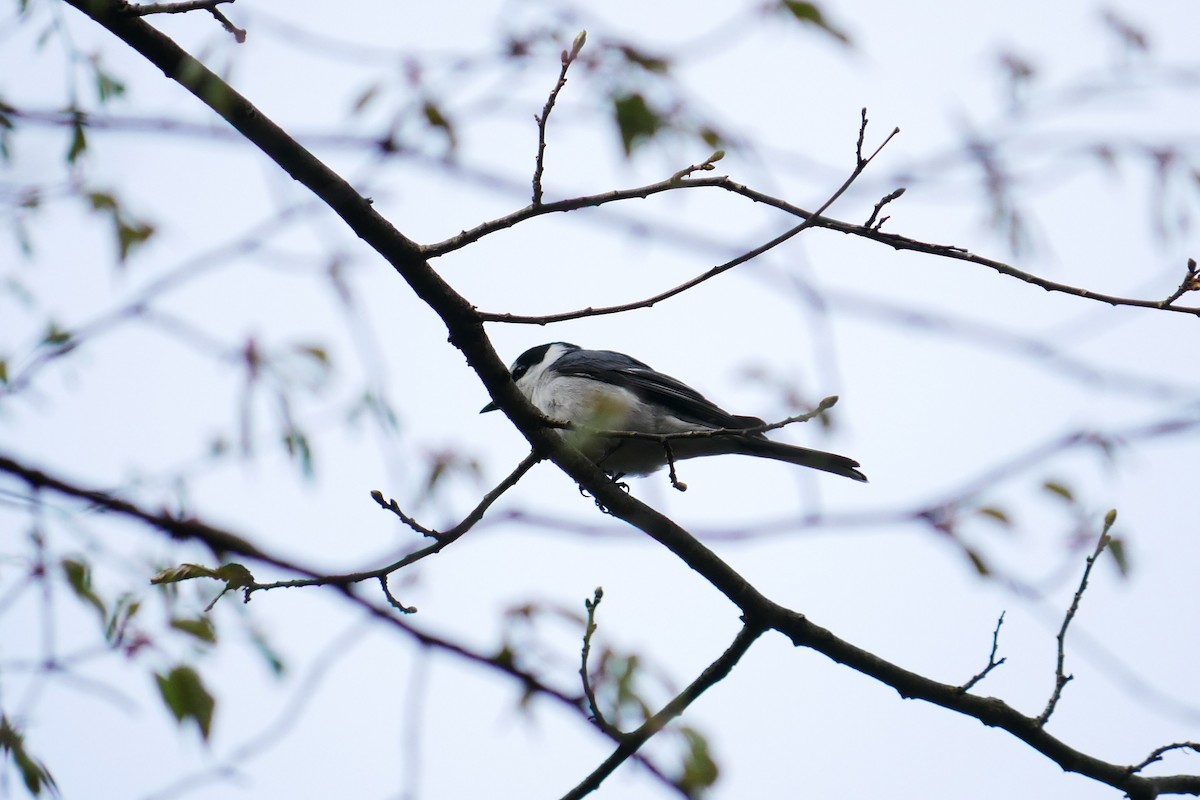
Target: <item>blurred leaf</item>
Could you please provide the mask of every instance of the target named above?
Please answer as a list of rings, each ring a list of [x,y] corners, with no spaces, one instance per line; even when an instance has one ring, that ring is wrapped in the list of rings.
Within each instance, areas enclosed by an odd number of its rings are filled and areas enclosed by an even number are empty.
[[[290,457],[299,462],[303,476],[310,479],[314,477],[313,457],[308,437],[302,430],[293,426],[286,431],[283,439],[285,447]]]
[[[43,336],[42,343],[57,346],[63,345],[71,341],[72,336],[70,332],[60,328],[53,321],[50,322],[46,332]]]
[[[665,120],[652,110],[640,93],[615,96],[613,102],[615,118],[626,157],[630,156],[635,148],[649,140],[666,125]]]
[[[124,633],[129,622],[140,610],[141,604],[133,595],[125,593],[118,598],[114,609],[109,619],[105,633],[106,640],[113,644],[119,643],[124,637]]]
[[[7,359],[0,359],[0,384],[6,384],[9,382],[8,369],[8,364]]]
[[[160,673],[155,675],[156,681],[163,700],[178,722],[182,723],[188,719],[195,720],[203,738],[207,741],[215,708],[215,700],[205,687],[199,675],[191,667],[177,666],[165,675]]]
[[[1065,485],[1059,482],[1051,480],[1046,480],[1041,487],[1046,491],[1061,498],[1069,503],[1074,503],[1075,498],[1071,490]]]
[[[11,140],[11,134],[14,129],[14,125],[9,114],[13,109],[1,100],[0,102],[0,157],[7,163],[11,163],[12,159]]]
[[[105,104],[110,100],[124,94],[126,89],[125,85],[120,81],[97,65],[95,68],[96,83],[98,98],[101,104]]]
[[[82,153],[86,152],[87,145],[87,141],[81,116],[77,114],[72,125],[71,141],[66,156],[67,164],[74,164]]]
[[[380,84],[374,83],[369,86],[356,98],[351,107],[352,114],[358,114],[365,110],[370,103],[379,95],[380,89]]]
[[[715,148],[721,147],[724,143],[725,139],[718,131],[713,128],[705,126],[701,128],[698,133],[701,139],[709,146]],[[709,161],[714,162],[720,159],[710,158]]]
[[[152,585],[171,583],[203,577],[212,578],[218,578],[216,571],[202,565],[186,563],[178,566],[164,569],[155,574],[150,581]]]
[[[102,621],[107,620],[107,610],[104,603],[91,587],[91,577],[90,568],[86,563],[70,559],[63,559],[61,564],[68,583],[78,598],[94,607],[100,615]]]
[[[330,360],[328,354],[325,348],[317,345],[294,345],[296,351],[323,365],[330,365]]]
[[[666,58],[651,55],[627,45],[620,45],[618,50],[628,62],[645,70],[657,74],[667,73],[670,65]]]
[[[679,780],[681,786],[689,796],[693,796],[712,786],[719,776],[718,766],[712,758],[706,738],[692,727],[684,726],[680,731],[687,746],[687,751],[684,757],[683,770]]]
[[[1124,539],[1120,537],[1111,537],[1108,543],[1108,549],[1121,576],[1127,578],[1130,574],[1130,565],[1126,543]]]
[[[242,564],[234,562],[230,562],[219,567],[215,572],[215,577],[219,578],[227,583],[230,589],[236,589],[248,586],[254,583],[254,579],[250,570]]]
[[[99,191],[87,192],[86,196],[93,210],[100,211],[116,211],[118,208],[118,203],[115,197],[110,193]]]
[[[843,32],[831,25],[824,16],[817,4],[795,0],[782,0],[779,7],[783,12],[788,14],[795,19],[804,24],[817,27],[844,44],[849,44],[849,37]]]
[[[119,216],[115,219],[118,247],[118,262],[124,263],[133,249],[149,240],[155,232],[155,228],[152,224],[135,221],[129,221]]]
[[[20,773],[26,788],[32,796],[37,797],[45,790],[55,797],[59,795],[55,781],[44,763],[34,757],[26,750],[23,735],[11,724],[6,715],[0,715],[0,755],[10,754],[14,764]]]
[[[1006,528],[1012,528],[1012,522],[1008,514],[1003,509],[993,506],[985,506],[976,510],[979,514],[996,522]]]
[[[453,125],[437,104],[428,99],[423,103],[422,111],[427,122],[431,127],[441,131],[445,136],[450,150],[456,149],[457,141],[455,130]]]
[[[964,551],[978,574],[982,577],[987,577],[991,574],[991,570],[981,554],[969,547],[964,547]]]
[[[368,388],[349,409],[346,416],[348,422],[357,423],[364,414],[369,414],[384,427],[390,430],[396,430],[399,426],[398,416],[385,398]]]
[[[195,619],[174,618],[170,620],[170,627],[190,635],[209,644],[215,644],[216,636],[214,627],[210,619],[206,617],[193,618]]]
[[[280,677],[286,672],[286,665],[282,659],[270,644],[264,635],[259,630],[251,630],[250,633],[252,642],[268,665],[273,675]]]

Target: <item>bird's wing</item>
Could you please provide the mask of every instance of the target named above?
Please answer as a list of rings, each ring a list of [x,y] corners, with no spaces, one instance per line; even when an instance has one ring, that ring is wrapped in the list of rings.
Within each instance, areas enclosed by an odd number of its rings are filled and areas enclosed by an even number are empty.
[[[624,354],[611,351],[578,350],[564,354],[554,365],[554,369],[563,374],[584,377],[629,389],[645,401],[661,405],[683,420],[717,428],[746,428],[764,424],[760,418],[731,415],[710,401],[693,388],[674,378],[655,371],[644,363]]]

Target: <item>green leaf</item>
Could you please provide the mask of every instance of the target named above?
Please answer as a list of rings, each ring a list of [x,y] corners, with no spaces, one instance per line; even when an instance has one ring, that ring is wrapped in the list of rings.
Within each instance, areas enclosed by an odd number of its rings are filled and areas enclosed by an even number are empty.
[[[61,566],[69,584],[78,598],[95,608],[103,620],[107,620],[107,610],[104,603],[91,587],[91,577],[90,568],[86,563],[70,559],[63,559]]]
[[[307,478],[314,478],[314,472],[312,451],[307,435],[298,428],[292,427],[284,433],[284,445],[290,457],[299,461],[302,473]]]
[[[427,99],[424,103],[422,109],[426,122],[433,128],[441,131],[445,136],[451,150],[455,149],[457,143],[455,129],[448,117],[444,114],[440,107],[431,100]]]
[[[202,577],[217,578],[217,573],[213,569],[197,564],[186,563],[178,566],[164,569],[152,576],[150,583],[155,585],[178,582]]]
[[[1006,528],[1012,528],[1012,522],[1008,514],[1003,509],[993,506],[984,506],[976,510],[981,515],[996,522]]]
[[[1125,540],[1120,537],[1111,537],[1108,542],[1107,549],[1111,555],[1118,570],[1119,574],[1123,577],[1129,577],[1131,566],[1129,560],[1128,550]]]
[[[240,563],[230,562],[219,567],[215,572],[215,577],[225,581],[230,589],[238,589],[254,584],[254,579],[250,570]]]
[[[126,89],[125,85],[110,74],[97,66],[95,70],[98,97],[101,104],[105,104],[110,100],[120,96],[124,94]]]
[[[719,769],[712,757],[706,738],[693,728],[685,726],[680,731],[687,746],[687,751],[684,757],[683,770],[679,783],[689,796],[693,796],[713,785],[719,776]]]
[[[71,141],[66,156],[67,164],[74,164],[82,154],[86,151],[87,145],[87,141],[81,116],[76,114],[72,127]]]
[[[26,751],[23,734],[13,726],[5,715],[0,715],[0,756],[7,754],[11,755],[14,763],[21,775],[23,781],[30,794],[36,797],[40,795],[44,789],[53,795],[58,796],[58,792],[56,782],[45,765]]]
[[[177,666],[165,675],[160,673],[155,675],[156,680],[162,699],[180,724],[189,719],[195,722],[203,738],[207,741],[210,733],[212,719],[215,708],[215,700],[205,687],[199,675],[191,667]]]
[[[139,611],[141,606],[140,601],[136,600],[133,595],[125,593],[118,598],[114,609],[109,619],[105,632],[105,637],[112,645],[120,642],[123,638],[125,630],[129,622]]]
[[[133,249],[149,240],[155,232],[155,227],[151,224],[138,221],[129,221],[119,216],[115,219],[118,248],[118,262],[124,263]]]
[[[779,8],[801,23],[817,27],[844,44],[849,44],[849,38],[846,34],[834,27],[827,21],[819,7],[813,3],[796,0],[782,0]]]
[[[170,619],[170,627],[190,635],[195,638],[210,644],[215,644],[216,640],[215,629],[210,619],[206,617],[193,618],[195,619],[176,618]]]
[[[7,359],[0,359],[0,384],[8,384],[9,380],[8,367]]]
[[[666,58],[651,55],[627,45],[621,45],[618,49],[628,62],[649,72],[657,74],[663,74],[669,70],[670,64]]]
[[[1074,503],[1075,498],[1069,487],[1062,483],[1052,480],[1048,480],[1043,483],[1042,488],[1046,491],[1061,498],[1069,503]]]
[[[48,327],[46,332],[43,336],[43,343],[56,346],[64,345],[71,341],[72,337],[70,332],[58,327],[56,323],[51,322]]]
[[[991,573],[991,569],[982,555],[973,549],[964,547],[964,551],[978,574],[982,577],[988,577]]]
[[[665,120],[652,110],[643,96],[639,93],[615,96],[613,100],[614,115],[626,157],[630,156],[634,149],[654,137],[666,124]]]

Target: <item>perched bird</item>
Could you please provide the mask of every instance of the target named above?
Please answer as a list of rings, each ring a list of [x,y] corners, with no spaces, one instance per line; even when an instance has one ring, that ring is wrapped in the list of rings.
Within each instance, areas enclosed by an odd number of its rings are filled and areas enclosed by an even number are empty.
[[[611,351],[582,349],[574,344],[555,342],[531,348],[517,358],[511,368],[511,378],[528,400],[547,417],[577,426],[561,433],[603,470],[614,476],[650,474],[674,460],[735,453],[783,461],[866,482],[866,477],[856,469],[860,464],[848,457],[769,440],[759,429],[766,423],[757,417],[729,414],[685,384],[629,356]],[[664,441],[596,435],[598,430],[660,434],[701,433],[725,429],[733,433],[673,438]],[[480,413],[496,410],[495,403],[489,403]]]

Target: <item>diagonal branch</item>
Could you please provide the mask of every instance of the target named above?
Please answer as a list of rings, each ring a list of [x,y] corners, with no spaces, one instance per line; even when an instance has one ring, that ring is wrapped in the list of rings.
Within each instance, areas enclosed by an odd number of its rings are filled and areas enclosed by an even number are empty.
[[[707,667],[692,683],[635,731],[621,736],[617,749],[599,766],[573,789],[563,796],[561,800],[577,800],[596,790],[604,780],[622,764],[637,752],[643,744],[682,714],[687,707],[711,687],[726,677],[758,637],[763,633],[764,629],[747,623],[739,632],[727,650]]]

